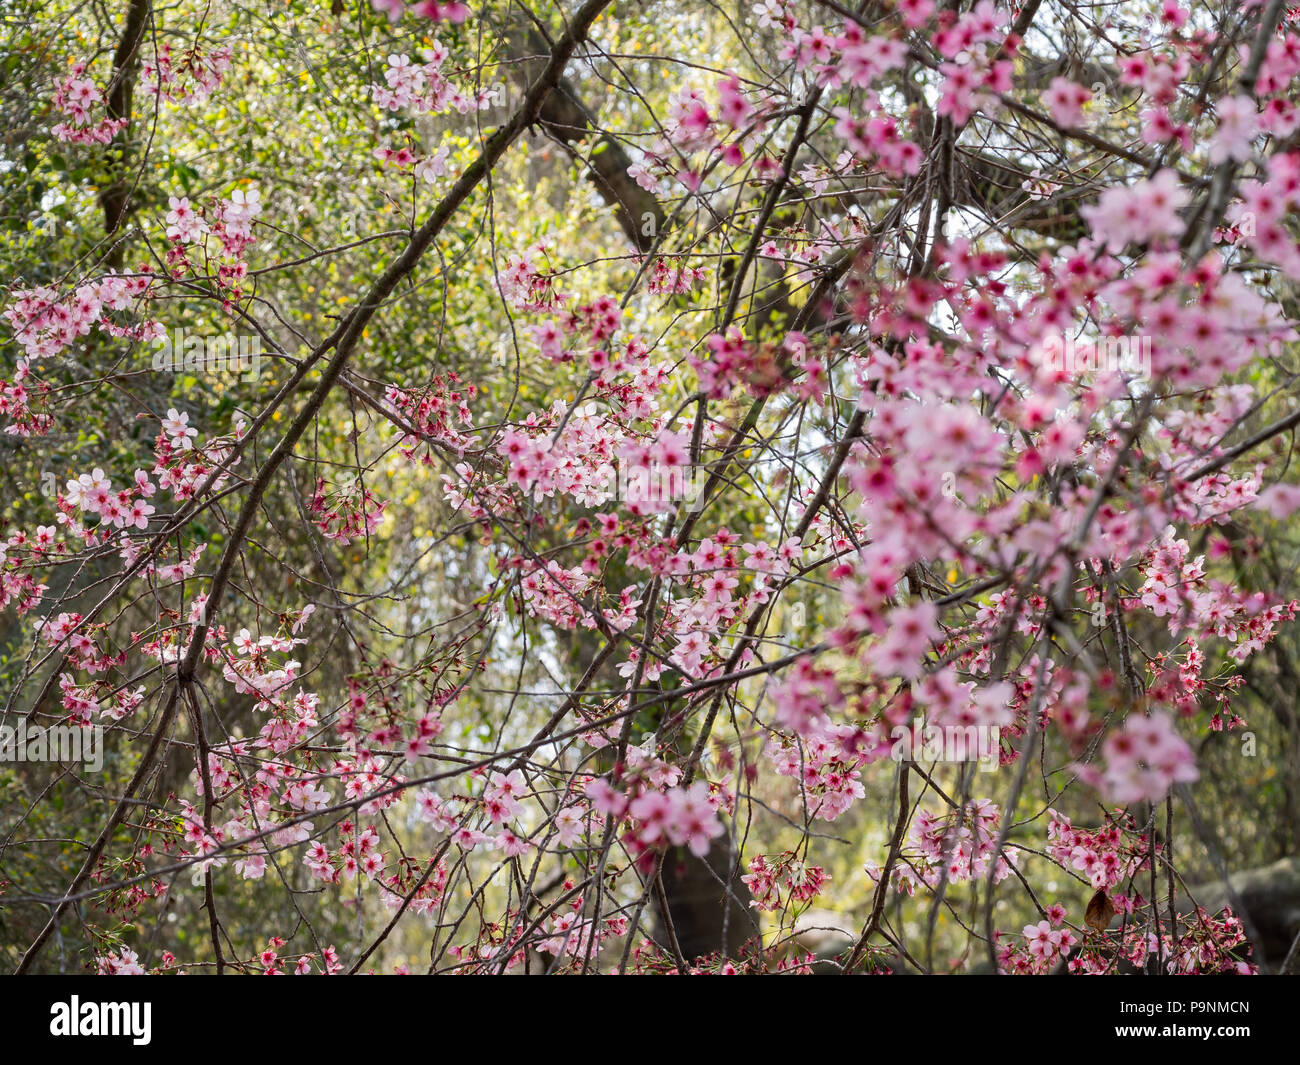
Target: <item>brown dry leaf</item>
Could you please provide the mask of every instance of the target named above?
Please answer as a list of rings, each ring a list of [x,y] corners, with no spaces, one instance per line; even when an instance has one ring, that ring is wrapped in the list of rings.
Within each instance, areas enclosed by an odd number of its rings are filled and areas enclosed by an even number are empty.
[[[1104,889],[1099,889],[1090,900],[1086,909],[1084,919],[1087,926],[1097,931],[1104,931],[1108,926],[1116,911],[1114,905],[1107,895]]]

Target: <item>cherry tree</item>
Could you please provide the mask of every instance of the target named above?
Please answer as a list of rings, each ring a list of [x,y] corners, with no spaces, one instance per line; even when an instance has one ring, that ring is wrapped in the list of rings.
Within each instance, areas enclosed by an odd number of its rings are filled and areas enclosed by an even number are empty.
[[[1195,795],[1206,737],[1250,729],[1241,700],[1250,668],[1296,619],[1287,579],[1243,583],[1233,561],[1300,508],[1300,488],[1289,481],[1300,196],[1300,31],[1280,0],[1236,4],[778,0],[732,5],[293,3],[268,16],[257,4],[129,1],[113,19],[30,13],[49,56],[26,71],[42,95],[15,121],[31,159],[5,156],[5,183],[18,177],[65,231],[53,254],[9,234],[0,401],[14,496],[0,527],[7,729],[67,728],[103,738],[106,770],[28,765],[9,799],[0,859],[16,971],[435,972],[1252,972],[1266,964],[1247,909],[1198,907],[1184,877],[1188,862],[1219,861],[1213,824]],[[844,924],[820,954],[808,931],[830,909]]]

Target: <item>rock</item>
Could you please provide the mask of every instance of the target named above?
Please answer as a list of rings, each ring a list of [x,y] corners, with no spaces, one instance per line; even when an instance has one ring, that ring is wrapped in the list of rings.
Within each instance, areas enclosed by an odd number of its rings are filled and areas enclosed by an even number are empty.
[[[1278,971],[1300,930],[1300,857],[1289,857],[1267,866],[1231,873],[1228,880],[1246,912],[1238,915],[1249,930],[1252,925],[1258,934],[1255,960],[1264,962],[1269,969]],[[1221,880],[1189,888],[1191,898],[1212,914],[1232,905],[1230,894]],[[1290,972],[1300,972],[1300,960],[1293,957]]]

